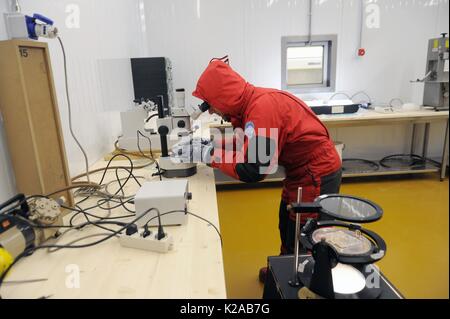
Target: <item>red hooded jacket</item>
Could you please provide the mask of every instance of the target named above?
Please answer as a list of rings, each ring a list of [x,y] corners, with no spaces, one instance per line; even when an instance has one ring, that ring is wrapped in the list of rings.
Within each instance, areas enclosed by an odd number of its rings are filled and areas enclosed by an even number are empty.
[[[274,128],[278,130],[277,151],[275,155],[279,165],[285,166],[286,178],[283,183],[283,190],[282,197],[285,202],[290,203],[297,201],[297,193],[298,187],[303,186],[303,201],[311,201],[320,195],[320,178],[338,170],[341,166],[340,158],[325,126],[305,103],[291,94],[280,90],[255,87],[247,82],[226,63],[219,60],[214,60],[208,66],[201,76],[193,95],[209,104],[231,119],[233,127],[245,130],[249,125],[254,128],[254,135],[269,135],[268,130],[258,130]],[[218,159],[214,160],[211,166],[219,169],[231,177],[239,179],[236,169],[240,152],[246,153],[248,144],[247,137],[242,150],[235,150],[230,157],[234,159],[230,164]]]

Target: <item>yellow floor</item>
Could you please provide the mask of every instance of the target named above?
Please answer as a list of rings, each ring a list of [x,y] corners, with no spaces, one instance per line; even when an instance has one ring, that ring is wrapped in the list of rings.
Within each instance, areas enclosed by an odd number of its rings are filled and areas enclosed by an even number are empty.
[[[387,255],[378,265],[391,282],[408,298],[449,298],[449,186],[448,179],[440,183],[436,175],[398,178],[344,181],[341,192],[367,198],[381,205],[384,210],[384,217],[379,221],[366,227],[381,235],[387,243]],[[268,188],[247,190],[226,190],[218,191],[218,199],[221,229],[224,241],[224,257],[227,292],[229,298],[260,298],[262,294],[262,286],[257,279],[258,269],[266,264],[266,256],[277,255],[279,251],[279,241],[277,225],[278,208],[281,189],[277,187]]]

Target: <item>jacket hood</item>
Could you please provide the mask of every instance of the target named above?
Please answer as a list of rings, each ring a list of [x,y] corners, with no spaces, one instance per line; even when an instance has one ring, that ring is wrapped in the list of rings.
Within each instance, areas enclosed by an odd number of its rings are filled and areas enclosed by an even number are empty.
[[[206,102],[218,110],[225,115],[234,118],[241,118],[250,97],[254,89],[253,85],[250,84],[226,63],[219,60],[212,60],[200,77],[197,84],[196,89],[192,94],[196,97]]]

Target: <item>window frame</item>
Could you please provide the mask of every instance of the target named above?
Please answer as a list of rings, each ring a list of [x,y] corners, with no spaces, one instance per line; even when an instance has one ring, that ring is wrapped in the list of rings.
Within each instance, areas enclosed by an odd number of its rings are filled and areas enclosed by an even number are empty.
[[[294,93],[306,93],[329,92],[334,92],[336,85],[336,74],[337,52],[337,35],[319,35],[315,36],[311,36],[311,40],[308,36],[286,36],[281,38],[281,85],[282,89]],[[324,46],[323,69],[322,83],[314,84],[306,84],[288,85],[287,78],[288,73],[287,70],[287,50],[291,47],[303,47],[308,46],[309,40],[311,46],[320,45]]]

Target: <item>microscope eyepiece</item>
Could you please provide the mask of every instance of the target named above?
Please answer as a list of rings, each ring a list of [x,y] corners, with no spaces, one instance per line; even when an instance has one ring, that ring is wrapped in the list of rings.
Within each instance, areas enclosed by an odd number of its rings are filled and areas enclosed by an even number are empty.
[[[203,102],[199,107],[202,112],[205,112],[209,110],[210,108],[210,106],[207,102]]]
[[[206,102],[204,102],[200,105],[198,105],[198,108],[193,111],[190,115],[193,120],[197,120],[200,116],[203,113],[209,110],[210,109],[210,105]]]

